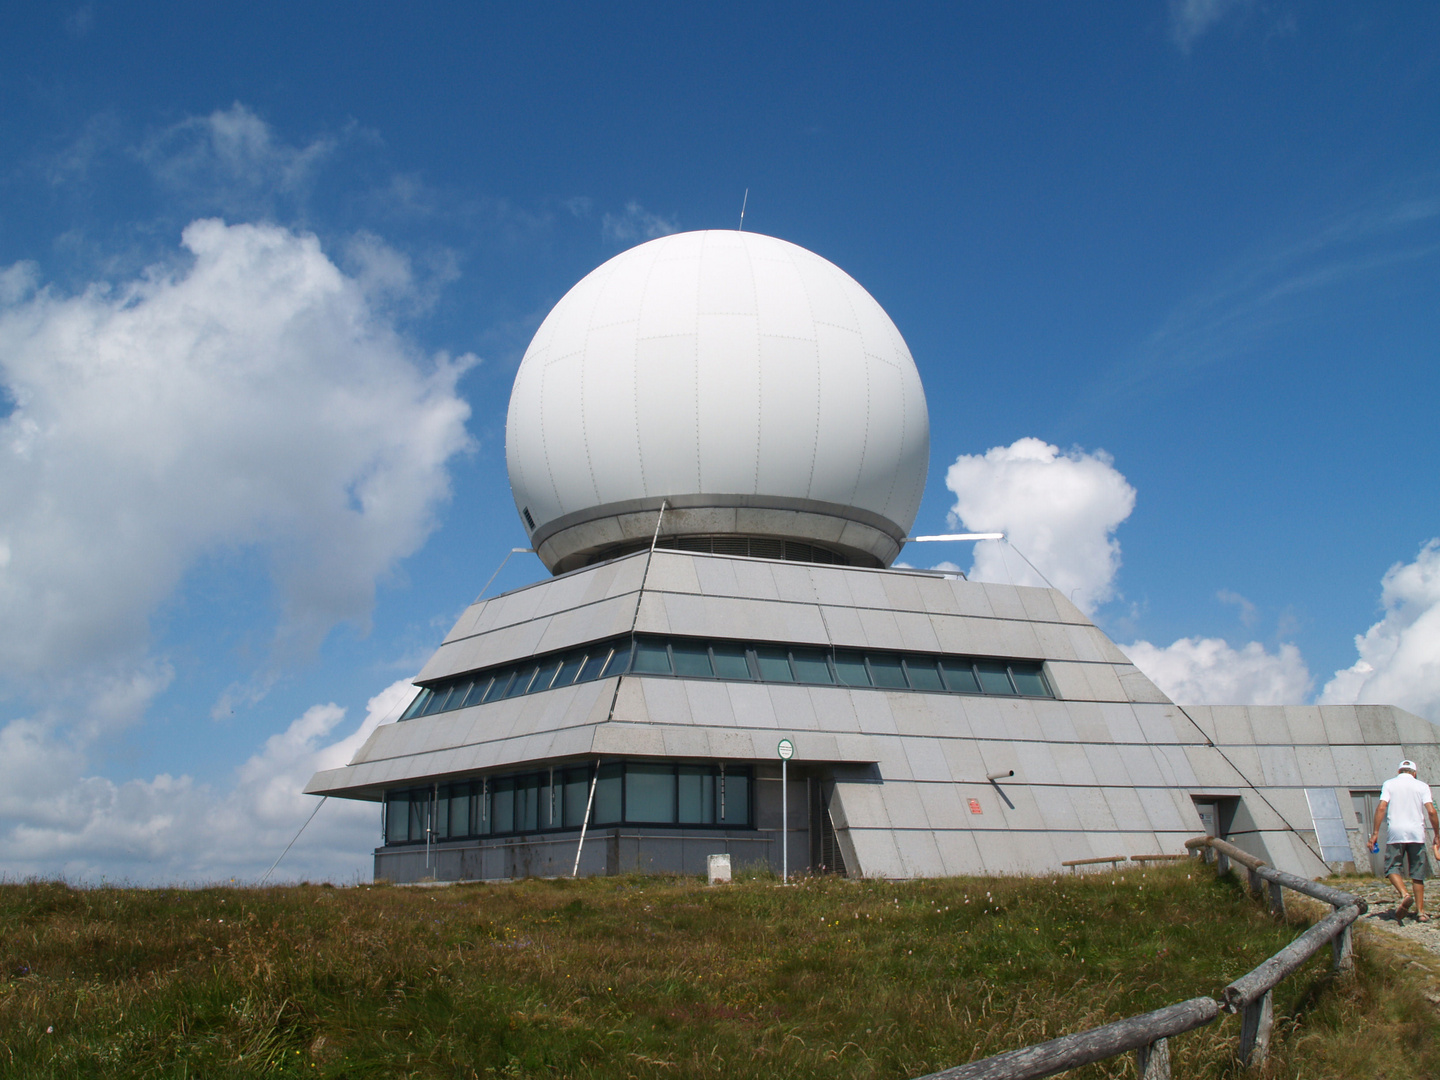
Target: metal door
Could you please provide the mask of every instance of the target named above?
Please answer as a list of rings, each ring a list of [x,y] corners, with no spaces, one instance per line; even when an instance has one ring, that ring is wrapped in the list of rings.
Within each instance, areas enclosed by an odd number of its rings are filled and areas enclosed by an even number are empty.
[[[1386,823],[1382,821],[1379,834],[1379,852],[1370,852],[1368,843],[1373,827],[1375,813],[1380,801],[1380,790],[1352,791],[1352,802],[1355,812],[1361,840],[1367,851],[1372,874],[1378,877],[1384,877],[1384,852],[1388,837],[1388,831]]]

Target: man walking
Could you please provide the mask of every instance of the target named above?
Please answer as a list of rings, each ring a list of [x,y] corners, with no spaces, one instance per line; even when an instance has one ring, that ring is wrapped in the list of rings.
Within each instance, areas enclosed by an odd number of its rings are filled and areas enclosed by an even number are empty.
[[[1396,911],[1396,921],[1402,920],[1413,902],[1419,922],[1427,923],[1431,921],[1424,908],[1424,879],[1428,876],[1429,868],[1425,844],[1425,823],[1427,815],[1434,836],[1433,848],[1436,858],[1440,861],[1440,822],[1429,785],[1417,780],[1415,763],[1407,759],[1401,762],[1396,775],[1383,784],[1369,846],[1376,848],[1382,823],[1388,822],[1388,835],[1385,853],[1385,873],[1401,898]],[[1404,876],[1407,872],[1413,888],[1413,895],[1404,888]]]

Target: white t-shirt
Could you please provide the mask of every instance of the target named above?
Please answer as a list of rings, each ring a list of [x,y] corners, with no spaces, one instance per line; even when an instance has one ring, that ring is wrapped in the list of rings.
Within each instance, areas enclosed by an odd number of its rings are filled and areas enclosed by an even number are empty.
[[[1427,816],[1424,806],[1433,802],[1430,786],[1406,771],[1393,777],[1383,783],[1380,800],[1387,803],[1388,844],[1424,842]]]

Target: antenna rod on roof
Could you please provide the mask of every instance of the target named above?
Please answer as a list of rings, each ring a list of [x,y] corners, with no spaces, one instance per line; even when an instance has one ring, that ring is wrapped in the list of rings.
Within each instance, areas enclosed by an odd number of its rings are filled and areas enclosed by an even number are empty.
[[[748,203],[748,186],[745,190],[744,197],[742,200],[742,208],[740,214],[740,222],[738,231],[743,231],[743,223],[746,206]]]

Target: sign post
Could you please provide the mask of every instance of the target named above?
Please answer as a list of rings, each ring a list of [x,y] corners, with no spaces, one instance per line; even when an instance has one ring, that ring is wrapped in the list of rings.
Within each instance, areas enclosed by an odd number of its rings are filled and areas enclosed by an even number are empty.
[[[788,760],[794,755],[794,744],[790,739],[786,738],[779,741],[777,751],[782,763],[782,884],[788,884]]]

